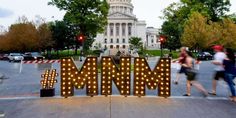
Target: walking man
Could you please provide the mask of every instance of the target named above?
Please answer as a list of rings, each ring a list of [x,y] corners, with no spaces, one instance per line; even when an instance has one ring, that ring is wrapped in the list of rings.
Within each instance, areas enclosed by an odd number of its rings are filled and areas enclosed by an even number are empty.
[[[216,65],[215,66],[215,73],[214,77],[212,81],[212,91],[208,93],[210,94],[213,95],[216,95],[216,90],[217,82],[220,78],[223,79],[224,79],[224,73],[225,71],[222,65],[223,63],[223,61],[226,57],[225,53],[223,51],[223,47],[220,45],[216,45],[212,47],[215,53],[214,57],[214,61],[213,59],[212,64]]]

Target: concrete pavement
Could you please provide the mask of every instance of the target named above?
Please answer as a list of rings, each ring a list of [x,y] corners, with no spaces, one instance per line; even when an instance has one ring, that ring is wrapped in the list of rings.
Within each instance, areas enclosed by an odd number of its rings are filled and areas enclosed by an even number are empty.
[[[235,118],[236,114],[236,103],[231,102],[228,100],[220,98],[216,99],[197,97],[188,98],[186,97],[173,97],[165,99],[166,98],[152,97],[134,97],[112,96],[105,97],[103,96],[96,97],[74,97],[65,99],[63,98],[20,98],[8,100],[0,100],[1,108],[0,106],[0,111],[3,111],[6,118]]]

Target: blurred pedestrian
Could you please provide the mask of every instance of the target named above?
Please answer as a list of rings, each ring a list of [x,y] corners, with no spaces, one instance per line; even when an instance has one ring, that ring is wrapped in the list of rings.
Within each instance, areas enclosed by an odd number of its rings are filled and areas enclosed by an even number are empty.
[[[213,59],[212,64],[216,65],[215,66],[215,73],[214,77],[212,81],[212,91],[208,93],[210,94],[213,95],[216,95],[216,90],[217,82],[220,78],[223,79],[224,79],[224,73],[225,71],[222,65],[223,61],[226,57],[225,53],[223,51],[223,47],[220,45],[216,45],[211,48],[213,48],[215,53],[214,57],[214,61]]]
[[[196,87],[196,89],[203,93],[203,94],[205,97],[208,96],[208,92],[205,89],[196,79],[197,73],[196,69],[194,69],[195,61],[193,57],[191,52],[187,51],[186,56],[186,63],[183,63],[182,66],[185,67],[186,70],[185,71],[187,78],[187,93],[182,96],[191,96],[191,85],[195,87]]]
[[[236,102],[236,94],[234,86],[234,82],[233,81],[236,75],[235,60],[234,53],[232,49],[228,48],[226,48],[225,53],[227,56],[223,61],[223,66],[225,70],[225,80],[227,83],[230,89],[232,96],[230,96],[230,99],[235,102]]]
[[[174,62],[179,61],[177,62],[181,65],[187,62],[185,62],[186,60],[186,47],[181,47],[180,50],[181,51],[178,59],[172,61]],[[185,69],[186,71],[185,67],[181,66],[180,69],[176,74],[176,79],[174,80],[174,84],[178,84],[180,77],[181,74],[185,74]]]

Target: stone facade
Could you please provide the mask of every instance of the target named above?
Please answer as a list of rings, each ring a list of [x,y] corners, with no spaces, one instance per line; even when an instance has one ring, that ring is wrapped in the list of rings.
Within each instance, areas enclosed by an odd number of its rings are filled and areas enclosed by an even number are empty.
[[[156,28],[152,27],[147,27],[146,30],[146,44],[145,45],[147,49],[152,50],[160,49],[160,44],[158,31],[160,31]]]
[[[108,17],[108,24],[105,28],[105,30],[103,34],[98,34],[94,43],[93,48],[95,47],[101,49],[108,49],[110,55],[114,55],[118,50],[122,52],[127,53],[129,52],[129,38],[132,37],[139,37],[141,38],[144,45],[145,47],[145,44],[152,45],[148,43],[147,42],[147,35],[146,22],[144,21],[139,21],[133,13],[133,9],[134,7],[131,2],[131,0],[107,0],[110,6]]]

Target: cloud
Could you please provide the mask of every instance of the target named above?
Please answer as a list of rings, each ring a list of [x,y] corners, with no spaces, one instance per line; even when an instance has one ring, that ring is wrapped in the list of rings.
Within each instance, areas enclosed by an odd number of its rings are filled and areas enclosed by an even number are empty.
[[[14,14],[13,11],[6,9],[0,8],[0,18],[3,18],[8,17]]]

